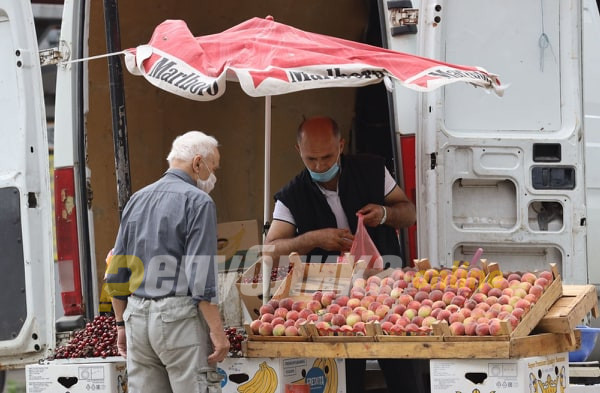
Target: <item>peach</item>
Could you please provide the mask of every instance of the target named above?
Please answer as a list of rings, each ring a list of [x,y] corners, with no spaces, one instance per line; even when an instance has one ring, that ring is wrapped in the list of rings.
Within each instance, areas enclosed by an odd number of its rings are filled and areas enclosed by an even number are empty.
[[[263,322],[269,322],[269,323],[274,319],[274,315],[271,313],[265,313],[261,315],[260,320]]]
[[[430,315],[422,319],[421,326],[424,327],[432,327],[432,326],[437,320],[436,318]]]
[[[516,302],[515,307],[516,308],[522,308],[526,312],[530,309],[531,305],[531,304],[528,300],[522,299]]]
[[[443,309],[447,306],[445,302],[441,300],[437,300],[439,301],[435,301],[432,305],[432,309],[440,308]]]
[[[407,308],[404,304],[395,304],[392,309],[392,313],[394,313],[402,315]]]
[[[492,305],[498,303],[498,298],[495,296],[488,296],[485,302],[486,303],[491,306]]]
[[[530,288],[529,293],[534,295],[538,298],[541,296],[544,290],[544,288],[542,285],[536,284]]]
[[[533,285],[536,282],[534,281],[538,278],[534,274],[530,272],[527,272],[522,274],[521,279],[522,282],[528,282]]]
[[[494,319],[490,321],[489,326],[489,334],[493,336],[497,336],[502,335],[501,328],[500,320],[498,319]]]
[[[391,293],[392,289],[392,287],[387,285],[382,285],[379,289],[379,294],[384,294],[389,295]]]
[[[384,332],[389,333],[391,328],[394,324],[393,323],[388,321],[385,321],[381,323],[381,328]]]
[[[531,305],[535,304],[539,299],[538,297],[533,294],[528,294],[522,299],[529,301]]]
[[[272,335],[275,336],[283,336],[285,333],[285,329],[286,329],[283,324],[279,324],[279,325],[274,326],[272,330]]]
[[[275,309],[273,313],[274,316],[277,317],[281,317],[285,319],[288,313],[288,311],[286,308],[280,307],[276,309]]]
[[[457,291],[457,295],[465,298],[469,298],[471,295],[473,291],[471,288],[467,287],[459,287]]]
[[[308,315],[306,319],[308,320],[306,321],[318,321],[319,317],[318,315],[313,313],[313,314]]]
[[[465,302],[464,307],[469,309],[471,310],[474,309],[477,305],[478,303],[473,299],[469,299]]]
[[[281,306],[279,306],[279,300],[277,299],[271,299],[266,303],[272,306],[274,310]]]
[[[452,300],[456,295],[452,292],[446,292],[443,294],[442,301],[443,301],[447,304],[450,304]]]
[[[509,273],[506,278],[510,282],[514,280],[522,281],[521,280],[521,276],[520,274],[516,272],[511,272],[513,273]]]
[[[299,329],[300,329],[300,327],[306,323],[307,323],[307,320],[303,318],[298,318],[294,324],[295,327]]]
[[[521,308],[514,308],[512,312],[511,313],[517,320],[521,320],[521,319],[525,313],[525,310]]]
[[[411,320],[416,316],[417,316],[417,310],[410,308],[409,308],[401,315]]]
[[[380,318],[376,315],[374,311],[370,310],[366,310],[365,312],[359,314],[361,317],[361,321],[366,322],[374,320],[379,320]]]
[[[346,317],[346,325],[352,326],[356,323],[362,320],[361,316],[359,314],[352,312]]]
[[[306,308],[306,302],[301,300],[299,300],[293,302],[291,309],[296,311],[300,311],[305,308]]]
[[[354,280],[354,282],[353,286],[355,287],[366,288],[366,280],[363,278],[358,278]]]
[[[510,297],[514,295],[514,289],[509,287],[502,290],[502,295],[506,295],[506,296]]]
[[[366,283],[367,286],[371,284],[375,284],[378,286],[380,286],[381,282],[381,278],[377,276],[374,275],[367,278]]]
[[[287,336],[299,336],[299,332],[297,327],[295,326],[289,326],[285,328],[284,335]]]
[[[455,270],[454,269],[453,275],[458,278],[467,278],[468,276],[468,272],[465,268],[461,267],[460,267]]]
[[[451,304],[458,305],[456,306],[462,307],[464,304],[466,300],[465,297],[464,297],[460,295],[457,295],[451,299]]]
[[[433,300],[434,302],[442,299],[443,295],[443,291],[437,289],[433,289],[428,295],[429,299]]]
[[[349,297],[345,295],[342,295],[335,298],[334,302],[340,306],[346,306],[349,299]]]
[[[425,299],[429,298],[429,293],[421,290],[417,292],[414,297],[414,300],[421,302]]]
[[[271,325],[274,327],[278,325],[283,325],[285,323],[285,319],[281,317],[274,317],[271,321]]]
[[[474,277],[467,277],[465,280],[464,285],[458,286],[461,287],[466,287],[472,290],[476,290],[474,289],[477,288],[478,284],[478,279]]]
[[[503,289],[498,288],[494,287],[495,288],[492,288],[488,291],[487,296],[493,296],[497,298],[501,296],[503,293]]]
[[[337,314],[339,311],[341,307],[339,304],[334,304],[336,303],[332,304],[331,304],[326,307],[326,311],[330,312],[334,314]]]
[[[477,323],[477,325],[475,329],[475,332],[477,336],[484,336],[489,335],[490,331],[489,330],[489,325],[486,323]]]
[[[292,309],[292,304],[293,306],[294,300],[291,298],[284,298],[280,300],[278,306],[290,310]]]
[[[543,290],[545,288],[549,285],[549,281],[544,277],[539,277],[539,279],[538,277],[534,283],[534,286],[537,285],[541,286]]]
[[[492,279],[491,285],[496,288],[503,289],[509,287],[508,280],[501,276],[497,276]]]
[[[488,296],[485,294],[481,292],[477,292],[479,293],[475,293],[471,298],[473,300],[477,303],[484,303],[487,299]]]
[[[407,287],[406,289],[405,287],[404,293],[412,297],[416,296],[415,295],[418,291],[418,289],[414,287]]]
[[[395,281],[392,287],[393,288],[398,288],[403,289],[407,288],[408,284],[408,282],[403,279],[402,279]]]
[[[462,322],[458,321],[451,323],[449,328],[453,336],[460,336],[465,335],[465,327]]]
[[[408,303],[407,307],[409,309],[413,308],[411,309],[417,310],[421,307],[421,303],[415,300],[414,300]]]
[[[463,314],[460,312],[453,312],[455,313],[451,313],[448,319],[448,322],[451,324],[457,322],[463,322],[465,318],[464,314]]]
[[[471,322],[464,323],[465,329],[465,334],[471,336],[475,336],[476,334],[476,328],[478,324],[474,321],[469,321]]]
[[[353,309],[363,304],[362,301],[364,299],[351,298],[346,302],[347,307],[349,307]]]
[[[395,299],[391,297],[386,297],[383,302],[384,305],[386,305],[391,308],[396,304],[395,301]]]
[[[417,313],[417,315],[422,317],[424,318],[430,315],[432,311],[432,310],[431,306],[422,305],[418,310]]]
[[[391,277],[396,281],[400,280],[404,278],[404,271],[401,269],[394,269],[392,273],[391,272]]]
[[[403,292],[403,289],[398,287],[394,287],[390,293],[390,297],[395,298],[393,299],[398,299]]]
[[[360,291],[352,290],[351,290],[350,295],[351,300],[352,298],[361,300],[365,295],[366,294]]]
[[[409,318],[404,316],[400,316],[400,317],[395,324],[395,325],[402,326],[406,326],[409,322],[410,324],[410,320]]]
[[[346,317],[340,314],[334,314],[331,320],[331,324],[334,325],[341,326],[345,324],[346,324]]]
[[[485,278],[485,274],[481,269],[476,267],[473,267],[468,270],[467,278],[473,277],[479,281],[481,281]]]
[[[377,301],[372,301],[367,307],[367,309],[374,311],[381,305],[382,305],[381,303]]]
[[[432,292],[434,290],[439,290],[443,292],[445,290],[446,286],[445,282],[439,281],[433,284],[432,284],[431,288]]]
[[[283,325],[284,327],[293,326],[295,325],[296,320],[286,320]]]
[[[253,334],[258,335],[259,333],[259,328],[262,323],[264,323],[259,319],[255,319],[257,320],[253,320],[250,324],[250,327],[252,331]]]
[[[479,288],[479,292],[487,295],[487,294],[492,287],[490,283],[486,282],[484,282],[480,284]]]
[[[390,313],[384,317],[384,320],[388,321],[394,324],[396,323],[401,316],[400,314],[394,313]]]
[[[405,293],[398,298],[398,304],[402,304],[406,306],[412,301],[413,301],[413,297]]]
[[[541,278],[545,278],[548,282],[549,285],[553,280],[553,276],[552,272],[548,271],[543,271],[539,273],[539,277]]]
[[[380,318],[384,318],[390,310],[390,307],[386,305],[381,305],[377,307],[375,311],[375,315],[376,315]]]
[[[456,312],[457,312],[461,309],[460,308],[459,306],[454,304],[449,304],[451,305],[447,305],[445,309],[451,312],[451,313]]]
[[[259,327],[258,331],[259,335],[264,336],[271,336],[273,332],[273,327],[270,322],[262,322]]]
[[[449,318],[451,314],[452,313],[448,310],[444,309],[439,312],[436,317],[437,320],[444,320],[448,321]]]
[[[275,311],[272,305],[268,304],[263,304],[259,309],[259,311],[260,315],[269,314],[274,314],[274,310]]]
[[[322,298],[323,292],[318,290],[319,291],[315,291],[312,295],[312,300],[318,301],[320,303]]]

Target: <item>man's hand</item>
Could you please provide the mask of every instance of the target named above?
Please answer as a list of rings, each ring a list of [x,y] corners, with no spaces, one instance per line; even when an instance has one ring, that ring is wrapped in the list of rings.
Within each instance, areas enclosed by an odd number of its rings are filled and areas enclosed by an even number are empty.
[[[215,332],[211,331],[210,336],[214,348],[214,352],[208,357],[208,363],[216,363],[224,360],[228,353],[230,348],[230,343],[226,335],[223,330]]]
[[[357,214],[363,214],[363,221],[364,225],[370,227],[374,227],[380,225],[381,221],[384,216],[383,206],[376,204],[367,204],[359,210],[358,209]]]
[[[316,240],[319,247],[329,251],[337,251],[344,252],[350,250],[354,237],[348,229],[326,228],[325,229],[315,230],[311,234]]]
[[[117,340],[117,346],[119,354],[124,358],[127,358],[127,350],[126,337],[126,333],[125,326],[117,326],[117,331],[118,335]]]

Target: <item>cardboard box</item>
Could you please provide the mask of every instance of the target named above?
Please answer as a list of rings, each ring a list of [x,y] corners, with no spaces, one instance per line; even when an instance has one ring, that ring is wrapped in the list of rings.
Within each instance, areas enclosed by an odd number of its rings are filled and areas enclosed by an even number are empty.
[[[237,289],[241,300],[251,319],[256,319],[260,315],[259,310],[263,303],[263,286],[262,282],[252,283],[253,278],[262,275],[262,260],[258,259],[253,265],[246,269],[236,284]],[[270,296],[273,296],[285,279],[270,282]],[[268,276],[270,279],[270,272]]]
[[[256,220],[248,220],[244,221],[239,221],[219,223],[217,226],[217,234],[218,238],[217,249],[217,255],[219,255],[219,271],[224,271],[243,270],[245,266],[248,262],[252,263],[257,260],[259,249],[259,244],[258,225]]]
[[[431,393],[465,393],[482,392],[511,393],[534,392],[563,392],[569,387],[569,373],[568,352],[551,355],[516,359],[431,359],[430,364]]]
[[[96,393],[124,393],[128,391],[127,382],[126,362],[120,357],[120,361],[107,362],[107,359],[87,359],[57,360],[44,364],[26,365],[26,380],[27,392],[44,393],[88,393],[92,391]]]
[[[227,358],[218,364],[219,372],[226,376],[222,383],[222,393],[238,393],[238,388],[246,384],[251,384],[257,388],[247,392],[266,393],[285,393],[285,384],[296,383],[309,383],[311,392],[342,393],[346,391],[345,363],[344,359],[321,358],[317,359],[311,358]]]

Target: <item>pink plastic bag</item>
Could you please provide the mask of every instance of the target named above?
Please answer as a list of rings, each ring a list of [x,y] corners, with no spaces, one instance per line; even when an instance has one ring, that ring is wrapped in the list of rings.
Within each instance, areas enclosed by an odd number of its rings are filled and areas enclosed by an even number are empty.
[[[363,222],[363,215],[358,213],[358,219],[357,228],[351,248],[350,253],[354,258],[355,261],[363,260],[367,261],[367,269],[383,269],[383,259],[369,235]]]

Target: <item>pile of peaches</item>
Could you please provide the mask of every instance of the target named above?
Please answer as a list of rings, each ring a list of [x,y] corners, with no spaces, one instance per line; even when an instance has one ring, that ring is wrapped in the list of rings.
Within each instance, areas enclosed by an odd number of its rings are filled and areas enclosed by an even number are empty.
[[[553,281],[553,274],[549,271],[502,274],[499,270],[487,276],[479,267],[461,267],[451,269],[443,268],[418,271],[414,268],[394,269],[384,277],[378,275],[355,280],[348,295],[325,291],[314,292],[311,300],[296,300],[292,298],[272,299],[260,308],[260,316],[249,325],[253,334],[265,336],[300,336],[304,324],[314,324],[319,335],[330,336],[366,335],[369,323],[378,324],[384,335],[431,335],[435,324],[445,320],[452,335],[488,336],[507,334],[502,325],[514,329]]]

